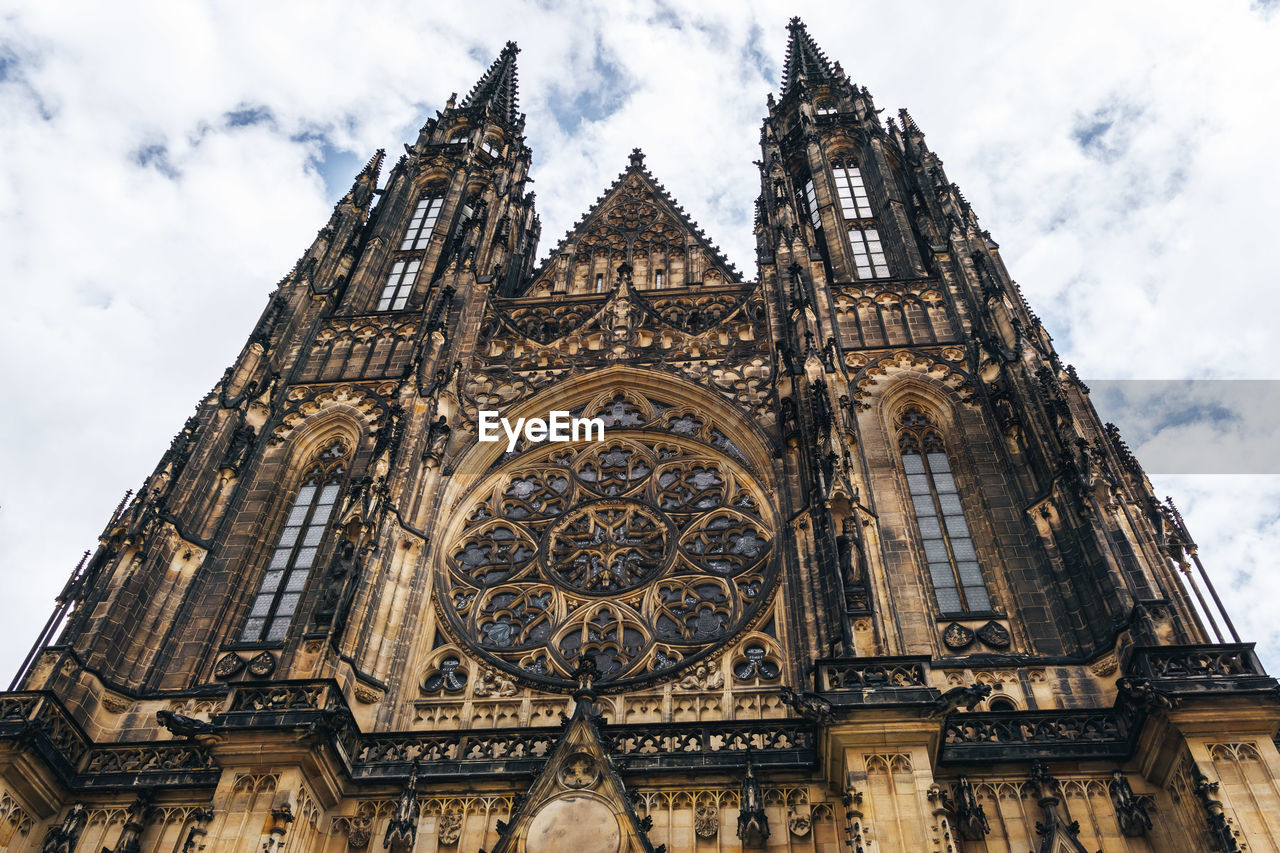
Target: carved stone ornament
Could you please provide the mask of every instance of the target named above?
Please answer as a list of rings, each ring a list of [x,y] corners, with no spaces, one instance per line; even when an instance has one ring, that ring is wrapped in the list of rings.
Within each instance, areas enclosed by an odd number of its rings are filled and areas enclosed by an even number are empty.
[[[101,698],[101,703],[104,709],[115,714],[123,713],[131,709],[133,705],[131,701],[115,695],[104,693]]]
[[[976,637],[988,646],[1000,650],[1007,649],[1011,643],[1010,632],[1002,625],[995,621],[990,621],[977,630]]]
[[[1095,675],[1102,677],[1108,676],[1114,674],[1118,668],[1118,661],[1117,656],[1113,653],[1109,653],[1088,665],[1090,669]]]
[[[724,683],[724,675],[715,665],[699,664],[691,674],[685,676],[677,685],[683,690],[717,690],[722,688]]]
[[[1153,823],[1147,811],[1146,804],[1133,791],[1127,779],[1119,769],[1112,772],[1112,780],[1108,786],[1109,792],[1122,833],[1126,837],[1141,837],[1153,828]]]
[[[373,688],[363,685],[357,685],[354,689],[354,695],[357,701],[363,704],[374,704],[381,700],[382,696],[381,692]]]
[[[755,775],[751,760],[748,753],[746,772],[741,785],[739,795],[738,835],[744,846],[763,846],[771,835],[767,816],[765,812],[763,790]]]
[[[803,811],[797,811],[794,807],[788,808],[788,829],[791,834],[796,837],[805,837],[810,833],[812,826],[812,819],[809,811],[806,806]]]
[[[452,846],[457,844],[461,835],[463,821],[462,814],[443,814],[439,819],[437,835],[438,845],[443,846]]]
[[[232,678],[243,670],[245,666],[244,660],[234,653],[227,653],[216,664],[213,671],[215,677],[222,680],[226,680]]]
[[[584,751],[573,755],[565,762],[559,773],[560,781],[567,787],[577,789],[587,788],[593,785],[599,777],[599,770],[595,759]]]
[[[366,819],[360,822],[352,824],[347,836],[348,846],[354,849],[362,849],[366,848],[371,838],[371,825],[369,820]]]
[[[265,678],[271,675],[275,671],[277,663],[275,657],[271,652],[263,651],[248,662],[248,673],[256,678]]]
[[[974,632],[968,628],[953,621],[944,631],[942,638],[946,647],[954,651],[961,650],[969,646],[974,642],[975,636]]]
[[[714,805],[703,805],[696,809],[694,817],[694,830],[697,837],[704,839],[711,839],[717,836],[720,824],[719,811]]]
[[[473,695],[477,697],[506,697],[516,695],[518,689],[514,681],[503,673],[498,672],[491,668],[485,668],[480,671],[480,676],[473,688]]]
[[[953,789],[949,804],[953,811],[956,827],[961,838],[972,841],[982,841],[990,831],[990,826],[983,807],[978,801],[972,785],[966,777],[961,775]]]

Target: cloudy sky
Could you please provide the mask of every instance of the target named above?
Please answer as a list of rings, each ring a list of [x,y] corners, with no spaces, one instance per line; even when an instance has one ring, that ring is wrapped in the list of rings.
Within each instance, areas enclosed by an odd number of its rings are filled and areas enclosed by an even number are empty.
[[[276,281],[290,268],[373,149],[395,153],[454,91],[465,94],[509,37],[520,41],[520,84],[547,250],[625,165],[632,147],[742,270],[753,270],[752,201],[760,188],[753,164],[766,94],[778,87],[789,16],[801,14],[822,47],[890,113],[906,105],[997,241],[1027,297],[1085,380],[1219,380],[1215,383],[1105,387],[1104,417],[1119,423],[1140,457],[1158,459],[1157,490],[1176,497],[1243,635],[1259,642],[1272,670],[1280,673],[1280,623],[1265,605],[1280,594],[1280,466],[1275,457],[1280,399],[1262,383],[1243,394],[1227,380],[1276,379],[1276,225],[1280,201],[1280,1],[1003,3],[611,2],[363,3],[139,2],[87,3],[5,0],[0,3],[0,347],[0,566],[6,609],[0,628],[0,680],[6,682],[50,611],[53,597],[126,489],[139,485],[197,402],[237,354]],[[1226,472],[1198,454],[1213,447]]]

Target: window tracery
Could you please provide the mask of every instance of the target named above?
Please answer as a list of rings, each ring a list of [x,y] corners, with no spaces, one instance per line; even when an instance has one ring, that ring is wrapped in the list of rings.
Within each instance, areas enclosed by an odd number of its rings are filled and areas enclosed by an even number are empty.
[[[853,160],[835,160],[831,166],[843,217],[847,220],[866,219],[873,217],[872,208],[859,166]]]
[[[399,311],[405,308],[417,276],[421,263],[421,259],[412,259],[395,261],[386,281],[377,306],[377,311]]]
[[[601,672],[601,680],[633,682],[670,674],[711,654],[753,621],[776,582],[772,515],[763,489],[743,464],[712,443],[714,430],[684,407],[658,403],[629,392],[612,392],[575,411],[609,420],[609,442],[536,446],[494,469],[460,506],[439,580],[441,608],[452,633],[489,665],[568,689],[581,659],[590,658]]]
[[[930,576],[940,610],[944,613],[989,611],[991,605],[943,439],[927,414],[918,406],[908,405],[899,417],[898,439],[917,531],[922,544]]]
[[[400,251],[415,251],[425,249],[428,244],[439,216],[443,203],[443,198],[438,195],[429,195],[420,199],[417,204],[400,246]]]
[[[337,440],[329,444],[317,455],[295,497],[241,633],[241,642],[282,642],[297,609],[310,572],[314,566],[348,466],[348,448],[344,442]]]

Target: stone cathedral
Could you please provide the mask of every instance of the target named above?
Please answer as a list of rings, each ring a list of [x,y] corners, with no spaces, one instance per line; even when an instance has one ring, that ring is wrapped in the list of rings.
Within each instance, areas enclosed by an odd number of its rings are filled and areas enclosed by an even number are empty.
[[[1100,422],[1082,380],[1058,356],[971,208],[906,110],[888,118],[793,19],[780,87],[761,126],[754,279],[737,271],[648,169],[640,149],[544,261],[517,92],[517,47],[510,43],[465,98],[452,97],[397,159],[376,153],[269,301],[243,349],[134,495],[126,496],[59,596],[57,608],[0,704],[0,847],[15,853],[618,853],[770,851],[801,853],[1280,851],[1280,703],[1275,682],[1224,613],[1174,504],[1160,501],[1114,426]],[[604,434],[554,442],[535,425],[551,415],[603,423]],[[512,440],[481,441],[481,412],[529,425]]]

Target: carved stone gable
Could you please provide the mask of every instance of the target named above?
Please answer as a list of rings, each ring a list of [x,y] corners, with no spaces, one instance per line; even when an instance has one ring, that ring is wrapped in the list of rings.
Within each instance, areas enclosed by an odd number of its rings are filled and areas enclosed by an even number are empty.
[[[588,698],[578,699],[574,713],[567,723],[564,732],[542,771],[509,821],[499,825],[501,837],[490,853],[522,850],[531,853],[550,853],[573,850],[577,853],[655,853],[602,741],[591,715],[593,704]]]

